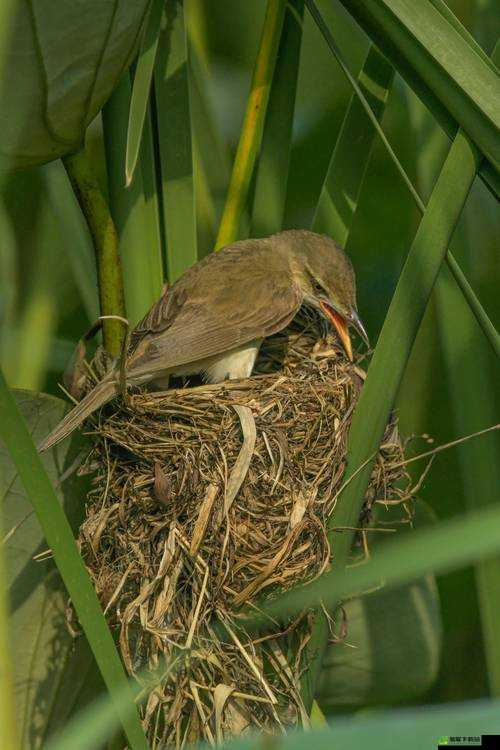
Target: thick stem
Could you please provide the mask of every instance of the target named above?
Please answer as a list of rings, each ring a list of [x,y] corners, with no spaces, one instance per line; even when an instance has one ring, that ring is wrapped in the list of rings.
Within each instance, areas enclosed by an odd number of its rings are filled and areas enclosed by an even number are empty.
[[[260,148],[266,112],[283,22],[286,0],[268,0],[260,44],[254,68],[250,93],[248,98],[245,116],[234,164],[227,196],[216,242],[216,250],[238,239],[239,227],[246,202],[257,155]]]
[[[97,180],[90,166],[85,150],[84,149],[63,158],[63,162],[92,237],[96,258],[101,315],[126,317],[122,271],[119,250],[119,242],[117,232],[107,204],[101,191]],[[103,335],[104,345],[109,354],[116,358],[120,355],[125,329],[119,320],[103,320]]]

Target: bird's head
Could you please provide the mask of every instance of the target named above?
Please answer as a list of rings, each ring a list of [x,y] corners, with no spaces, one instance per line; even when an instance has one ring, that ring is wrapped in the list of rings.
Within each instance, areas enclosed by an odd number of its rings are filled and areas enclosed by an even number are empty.
[[[334,326],[338,333],[349,359],[353,359],[351,342],[348,330],[350,326],[355,328],[368,347],[369,345],[368,337],[357,311],[355,275],[351,262],[346,254],[330,237],[306,231],[296,231],[292,240],[293,251],[292,258],[293,273],[301,287],[306,305],[315,309]]]

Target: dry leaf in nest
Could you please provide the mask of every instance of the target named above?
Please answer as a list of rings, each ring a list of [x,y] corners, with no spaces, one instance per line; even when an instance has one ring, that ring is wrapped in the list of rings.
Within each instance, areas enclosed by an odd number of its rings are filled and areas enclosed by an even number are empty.
[[[238,623],[237,610],[263,596],[271,596],[319,576],[331,559],[326,532],[327,519],[334,509],[344,470],[347,434],[353,409],[362,384],[359,367],[347,361],[333,339],[321,340],[316,325],[304,321],[266,343],[257,374],[249,380],[153,393],[140,393],[101,412],[96,444],[87,462],[98,467],[80,534],[82,552],[111,626],[118,630],[122,657],[129,673],[136,676],[146,667],[170,670],[150,694],[143,709],[143,721],[152,742],[174,747],[203,738],[212,744],[251,727],[273,731],[308,721],[299,695],[299,680],[302,670],[301,647],[293,660],[287,658],[291,636],[303,646],[308,635],[303,623],[273,624],[267,634],[247,634]],[[376,461],[363,513],[363,523],[367,522],[374,502],[406,502],[411,498],[408,479],[400,465],[403,452],[393,423]]]

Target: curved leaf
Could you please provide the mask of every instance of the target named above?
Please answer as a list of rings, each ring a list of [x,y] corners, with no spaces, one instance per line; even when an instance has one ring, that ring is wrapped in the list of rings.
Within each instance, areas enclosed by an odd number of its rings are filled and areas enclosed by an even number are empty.
[[[82,141],[87,126],[104,104],[134,53],[150,0],[87,0],[83,2],[29,0],[18,4],[10,32],[10,43],[4,64],[4,75],[8,84],[2,94],[0,117],[2,140],[0,156],[10,167],[25,167],[46,162],[76,150]]]
[[[442,629],[439,599],[434,576],[428,575],[404,586],[387,590],[383,588],[346,602],[343,606],[347,631],[344,639],[329,645],[324,658],[317,699],[322,709],[329,714],[333,709],[396,704],[418,697],[431,687],[436,678],[440,662]],[[413,526],[418,528],[435,523],[433,513],[419,501]],[[377,549],[384,534],[372,533],[370,540],[370,551]],[[412,529],[407,524],[397,529],[397,534],[412,534]]]

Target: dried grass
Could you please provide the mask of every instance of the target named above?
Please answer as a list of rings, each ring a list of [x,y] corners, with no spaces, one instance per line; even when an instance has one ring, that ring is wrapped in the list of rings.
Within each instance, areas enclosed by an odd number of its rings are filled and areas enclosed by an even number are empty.
[[[260,599],[316,578],[336,555],[327,542],[326,525],[342,482],[349,422],[365,373],[346,360],[334,338],[321,338],[315,319],[302,319],[283,334],[268,341],[259,362],[260,373],[246,381],[131,395],[101,413],[95,433],[97,440],[86,465],[96,471],[80,536],[82,552],[111,626],[118,630],[121,655],[130,674],[175,665],[145,699],[142,718],[153,747],[182,746],[201,738],[213,744],[250,727],[273,731],[308,722],[299,694],[303,647],[308,637],[307,614],[290,623],[271,623],[266,633],[247,634],[238,622],[240,608],[256,606]],[[403,503],[402,520],[408,520],[411,489],[401,461],[403,453],[395,424],[390,425],[376,462],[359,527],[367,525],[374,503]],[[366,534],[359,533],[358,547],[366,548]]]

